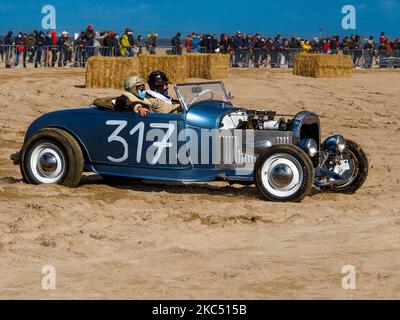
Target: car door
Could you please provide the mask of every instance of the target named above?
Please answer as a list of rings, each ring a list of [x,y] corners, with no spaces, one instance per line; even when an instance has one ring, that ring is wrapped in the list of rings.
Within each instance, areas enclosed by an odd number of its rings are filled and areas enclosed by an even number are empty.
[[[184,128],[184,114],[173,114],[149,113],[144,118],[137,114],[132,114],[132,127],[130,131],[130,155],[129,164],[135,167],[149,169],[183,168],[190,165],[186,161],[180,161],[179,153],[185,145],[185,141],[179,141],[179,135]]]
[[[96,166],[108,166],[112,165],[119,166],[129,166],[129,129],[131,125],[131,112],[120,112],[97,109],[90,117],[90,121],[85,122],[84,126],[85,134],[85,145],[87,146],[91,161]]]

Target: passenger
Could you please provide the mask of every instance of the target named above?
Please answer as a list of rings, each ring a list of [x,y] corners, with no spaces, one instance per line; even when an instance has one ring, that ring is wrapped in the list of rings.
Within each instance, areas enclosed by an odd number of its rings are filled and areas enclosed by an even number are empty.
[[[124,91],[121,96],[116,99],[115,104],[115,111],[121,111],[132,110],[138,113],[144,118],[151,109],[151,102],[146,98],[145,83],[141,77],[137,76],[134,76],[127,79],[124,84]]]

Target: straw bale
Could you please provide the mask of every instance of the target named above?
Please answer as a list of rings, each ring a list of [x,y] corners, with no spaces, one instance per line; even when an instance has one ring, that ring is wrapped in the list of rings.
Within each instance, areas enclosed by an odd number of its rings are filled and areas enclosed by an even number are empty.
[[[186,55],[188,70],[188,74],[190,78],[202,78],[210,80],[217,79],[221,79],[228,78],[229,74],[229,55],[219,54],[190,54]]]
[[[326,77],[327,78],[352,77],[353,65],[351,57],[347,55],[340,55],[318,54],[301,53],[296,56],[294,63],[293,74],[302,76],[318,78]]]
[[[91,88],[108,88],[121,89],[125,80],[129,77],[139,74],[139,61],[135,58],[111,57],[96,56],[88,59],[86,71],[86,87]]]
[[[92,57],[88,60],[86,72],[86,87],[91,88],[110,88],[121,89],[125,80],[130,76],[139,75],[146,79],[151,72],[156,71],[162,71],[166,73],[172,83],[179,83],[183,82],[188,78],[223,79],[228,77],[229,67],[229,55],[211,54],[190,54],[178,56],[162,56],[142,55],[138,57],[131,58],[119,57],[104,57],[100,56]]]
[[[188,69],[186,65],[186,60],[184,56],[168,56],[142,55],[138,57],[139,61],[139,69],[140,75],[146,79],[151,72],[156,71],[162,71],[167,74],[169,79],[172,83],[176,83],[183,82],[188,78]]]

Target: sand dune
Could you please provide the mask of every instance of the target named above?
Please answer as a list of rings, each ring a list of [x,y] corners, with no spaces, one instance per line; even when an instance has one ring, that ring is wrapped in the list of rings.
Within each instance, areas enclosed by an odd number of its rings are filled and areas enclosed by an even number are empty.
[[[400,123],[400,72],[358,72],[350,79],[311,79],[294,76],[286,72],[271,72],[264,70],[232,70],[226,85],[235,97],[235,103],[252,108],[270,108],[285,113],[294,113],[303,109],[315,111],[321,116],[323,136],[340,133],[362,144],[370,159],[370,175],[364,187],[357,194],[349,196],[315,191],[300,204],[279,204],[265,202],[259,198],[254,187],[230,186],[224,183],[188,184],[152,182],[108,185],[98,176],[85,176],[79,189],[70,189],[59,186],[32,186],[23,184],[18,168],[12,165],[8,155],[20,148],[25,131],[30,123],[41,114],[61,108],[71,108],[89,104],[96,97],[119,93],[114,90],[90,90],[82,88],[85,76],[81,71],[59,70],[10,70],[0,69],[0,298],[39,298],[62,299],[67,298],[192,299],[248,299],[325,298],[329,299],[400,298],[400,152],[399,147]],[[57,273],[57,289],[48,291],[41,289],[41,268],[49,264],[55,266]],[[345,291],[341,287],[343,265],[354,265],[357,271],[357,290]]]

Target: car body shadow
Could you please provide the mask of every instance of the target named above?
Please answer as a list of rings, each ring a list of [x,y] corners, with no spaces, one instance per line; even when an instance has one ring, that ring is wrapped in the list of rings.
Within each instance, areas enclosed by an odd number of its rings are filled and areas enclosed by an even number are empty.
[[[254,185],[252,186],[231,185],[227,182],[221,182],[221,185],[214,185],[206,183],[187,183],[172,181],[146,180],[138,179],[121,178],[105,179],[98,175],[92,175],[88,176],[84,176],[81,181],[81,186],[90,185],[105,185],[124,190],[128,190],[142,192],[166,192],[172,194],[200,194],[212,196],[226,196],[231,197],[236,196],[247,197],[257,199],[257,191]]]

